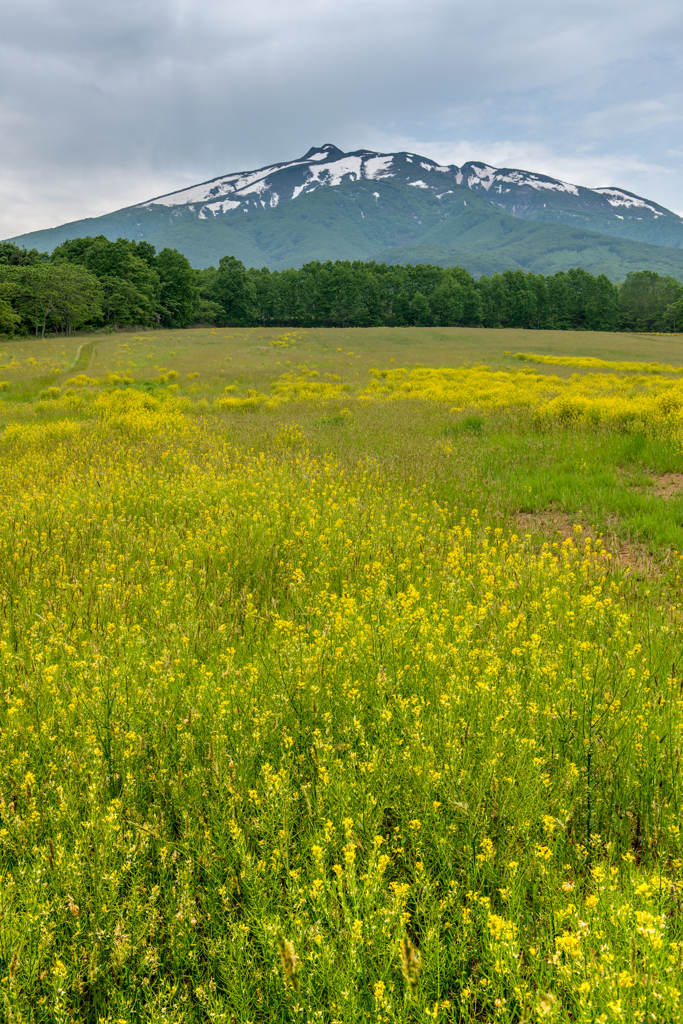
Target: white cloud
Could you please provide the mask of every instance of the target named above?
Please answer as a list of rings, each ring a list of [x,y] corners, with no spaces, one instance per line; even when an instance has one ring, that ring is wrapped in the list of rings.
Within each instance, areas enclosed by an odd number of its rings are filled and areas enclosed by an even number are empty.
[[[584,127],[587,136],[600,138],[632,135],[638,133],[651,131],[653,128],[683,122],[683,109],[680,104],[680,96],[673,95],[654,99],[632,101],[608,106],[590,113],[584,118]]]

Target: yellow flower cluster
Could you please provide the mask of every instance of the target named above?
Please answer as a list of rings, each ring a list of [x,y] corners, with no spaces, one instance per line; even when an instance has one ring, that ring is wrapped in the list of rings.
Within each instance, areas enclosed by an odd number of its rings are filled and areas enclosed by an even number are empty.
[[[603,423],[626,430],[636,424],[679,428],[683,423],[683,382],[672,378],[637,376],[619,376],[615,374],[576,374],[568,379],[525,370],[515,371],[493,371],[484,365],[470,368],[400,368],[374,372],[372,382],[358,397],[365,402],[414,399],[451,404],[456,413],[470,408],[487,411],[508,409],[529,411],[541,421]]]
[[[566,366],[590,369],[609,369],[617,371],[622,371],[644,373],[683,373],[683,368],[657,362],[627,361],[613,361],[592,357],[553,356],[530,353],[516,353],[515,358],[522,361],[544,364]]]
[[[370,382],[356,391],[337,374],[320,372],[303,364],[277,377],[267,391],[251,387],[243,391],[233,382],[211,403],[216,412],[270,412],[297,402],[319,407],[340,401],[359,402],[365,406],[408,400],[446,405],[454,415],[465,412],[509,412],[539,426],[546,424],[577,424],[592,427],[602,424],[618,431],[644,430],[678,434],[683,430],[683,381],[677,376],[665,376],[662,371],[674,369],[658,364],[620,364],[597,360],[525,355],[526,359],[547,362],[562,360],[567,365],[626,369],[643,372],[589,372],[565,378],[527,369],[496,371],[486,366],[432,368],[428,367],[373,369]],[[29,410],[32,416],[51,418],[59,416],[121,416],[124,410],[163,410],[163,416],[208,412],[209,404],[205,397],[195,398],[199,388],[194,382],[186,395],[180,394],[176,371],[163,371],[155,380],[153,395],[138,389],[129,375],[112,372],[101,378],[78,374],[60,385],[46,388]],[[192,382],[198,377],[197,372],[187,375]]]
[[[341,383],[339,376],[328,374],[328,380],[319,380],[317,370],[310,371],[304,367],[299,373],[283,374],[273,383],[271,394],[249,389],[244,397],[229,393],[214,401],[215,408],[225,411],[254,411],[260,408],[273,410],[284,404],[297,401],[302,401],[319,405],[339,398],[349,391],[348,385]]]
[[[269,342],[269,347],[284,348],[290,348],[295,346],[297,342],[301,340],[305,336],[305,332],[288,332],[277,336]]]

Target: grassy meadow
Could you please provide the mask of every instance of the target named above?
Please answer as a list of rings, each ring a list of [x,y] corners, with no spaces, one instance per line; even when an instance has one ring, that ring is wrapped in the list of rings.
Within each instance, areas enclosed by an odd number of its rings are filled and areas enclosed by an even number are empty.
[[[4,498],[0,545],[0,1020],[113,1024],[172,1022],[532,1022],[680,1021],[683,1011],[683,839],[681,835],[683,470],[683,343],[682,337],[447,328],[288,330],[210,329],[12,341],[0,345],[0,468]]]

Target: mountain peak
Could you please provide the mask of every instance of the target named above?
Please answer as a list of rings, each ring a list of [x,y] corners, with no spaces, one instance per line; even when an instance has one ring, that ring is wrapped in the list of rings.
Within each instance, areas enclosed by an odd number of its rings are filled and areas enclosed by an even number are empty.
[[[344,152],[332,144],[327,143],[320,147],[311,147],[307,153],[300,159],[305,160],[321,160],[331,158],[339,158],[344,156]]]

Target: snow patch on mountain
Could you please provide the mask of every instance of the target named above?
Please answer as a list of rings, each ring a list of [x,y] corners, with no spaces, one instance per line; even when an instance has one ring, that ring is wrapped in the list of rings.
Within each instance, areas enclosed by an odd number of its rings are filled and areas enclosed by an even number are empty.
[[[605,196],[610,205],[614,207],[637,208],[650,210],[657,217],[663,215],[662,211],[653,205],[642,199],[631,194],[618,189],[610,188],[598,188],[593,190],[598,193]]]
[[[229,211],[230,210],[239,208],[242,204],[238,201],[226,201],[220,201],[204,205],[199,215],[202,220],[207,216],[206,211],[210,211],[215,216]]]
[[[514,171],[507,174],[495,174],[495,181],[520,185],[527,185],[538,190],[547,190],[564,192],[579,196],[579,191],[577,186],[557,179],[553,179],[531,175],[524,172]]]
[[[333,186],[339,185],[347,174],[356,180],[361,178],[362,158],[357,156],[348,156],[327,165],[319,165],[310,169],[311,173],[311,180],[316,181]],[[327,175],[327,180],[322,181],[322,175]]]
[[[379,179],[393,176],[388,171],[393,162],[393,155],[372,156],[364,162],[365,177],[371,179]]]
[[[269,189],[269,185],[267,181],[261,180],[248,187],[241,189],[242,195],[249,195],[254,194],[261,196],[263,192]]]
[[[472,171],[467,178],[467,184],[471,189],[473,185],[481,185],[484,189],[488,191],[493,183],[497,170],[496,168],[487,165],[479,164],[472,164]]]

